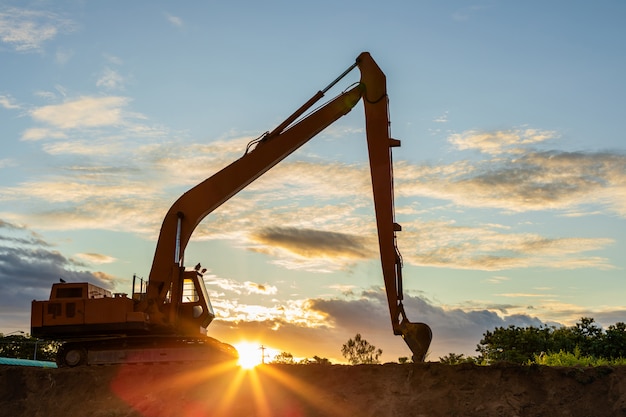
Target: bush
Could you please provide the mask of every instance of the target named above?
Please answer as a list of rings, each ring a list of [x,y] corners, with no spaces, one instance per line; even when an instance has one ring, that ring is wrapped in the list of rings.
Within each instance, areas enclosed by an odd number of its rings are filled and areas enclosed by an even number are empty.
[[[580,348],[576,347],[573,352],[566,352],[562,350],[557,353],[544,353],[534,356],[534,359],[529,363],[538,365],[553,366],[571,367],[574,366],[613,366],[626,365],[626,358],[609,359],[603,358],[598,358],[591,356],[585,356],[580,354]]]

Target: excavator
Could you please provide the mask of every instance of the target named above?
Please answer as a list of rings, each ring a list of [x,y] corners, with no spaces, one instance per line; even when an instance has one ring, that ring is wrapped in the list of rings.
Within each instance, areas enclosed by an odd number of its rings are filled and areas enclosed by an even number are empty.
[[[397,246],[397,234],[402,228],[395,220],[394,210],[392,148],[400,146],[400,141],[391,138],[385,75],[368,52],[362,52],[350,67],[326,87],[318,92],[277,127],[249,143],[241,157],[186,192],[171,206],[162,223],[150,272],[147,281],[133,277],[132,295],[111,292],[87,282],[61,282],[52,284],[49,300],[32,302],[31,333],[35,337],[63,342],[57,354],[57,364],[61,367],[108,364],[177,361],[220,361],[235,360],[238,354],[232,346],[207,336],[206,329],[215,317],[203,278],[204,268],[199,264],[191,268],[184,267],[185,249],[195,229],[204,218],[255,180],[337,120],[348,113],[362,98],[365,112],[366,133],[382,270],[393,332],[403,338],[411,351],[414,363],[424,361],[433,333],[428,325],[409,321],[403,305],[402,274],[402,258]],[[315,110],[310,110],[327,92],[357,66],[361,72],[360,81]]]

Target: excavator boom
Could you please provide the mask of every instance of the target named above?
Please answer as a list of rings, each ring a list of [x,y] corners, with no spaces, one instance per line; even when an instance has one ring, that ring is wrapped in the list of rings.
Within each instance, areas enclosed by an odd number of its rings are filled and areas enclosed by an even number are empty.
[[[400,141],[391,138],[385,76],[368,52],[361,53],[355,63],[324,89],[319,91],[274,130],[263,135],[249,145],[243,156],[180,196],[168,211],[161,226],[147,285],[136,292],[134,282],[132,300],[124,294],[99,294],[95,299],[88,283],[69,283],[55,284],[49,301],[33,301],[31,324],[32,334],[50,337],[67,337],[75,340],[63,346],[60,363],[69,366],[92,363],[113,363],[128,353],[128,345],[141,357],[180,357],[197,350],[199,359],[207,348],[226,357],[232,356],[230,348],[200,336],[214,318],[204,283],[200,264],[190,271],[184,267],[185,249],[196,227],[205,217],[327,127],[346,114],[362,99],[364,104],[368,147],[382,269],[394,335],[402,335],[412,352],[414,361],[423,361],[431,340],[430,328],[426,324],[409,322],[402,303],[402,262],[396,243],[396,232],[401,230],[394,217],[393,172],[391,148],[400,146]],[[305,116],[326,92],[355,67],[359,67],[361,78],[359,83]]]
[[[415,361],[423,361],[431,339],[430,329],[426,324],[409,322],[405,315],[402,300],[401,258],[396,245],[396,231],[401,230],[394,219],[393,174],[391,147],[400,146],[400,141],[391,138],[389,132],[388,98],[386,88],[386,77],[368,52],[361,53],[355,63],[323,90],[319,91],[293,114],[271,132],[263,136],[252,150],[248,150],[242,157],[182,195],[172,206],[163,221],[149,278],[149,284],[144,303],[140,308],[152,316],[166,322],[172,320],[158,311],[174,283],[178,282],[185,249],[194,230],[201,220],[222,204],[352,109],[362,98],[364,103],[368,149],[377,223],[382,268],[394,334],[401,335],[410,347]],[[360,82],[356,86],[334,98],[309,115],[298,119],[322,97],[326,92],[357,65],[361,73]]]

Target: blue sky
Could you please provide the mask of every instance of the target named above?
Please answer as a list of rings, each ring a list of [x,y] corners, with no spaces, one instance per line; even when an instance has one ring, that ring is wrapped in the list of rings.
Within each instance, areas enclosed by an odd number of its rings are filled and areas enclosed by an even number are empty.
[[[46,298],[51,284],[59,279],[87,280],[129,293],[132,274],[147,277],[162,217],[180,194],[240,156],[250,140],[273,128],[350,65],[361,51],[369,51],[387,76],[393,137],[403,140],[394,152],[397,220],[403,227],[398,243],[404,259],[405,305],[409,317],[433,327],[432,361],[450,352],[472,354],[483,333],[499,325],[571,325],[586,315],[606,326],[626,319],[623,284],[626,247],[626,153],[624,148],[626,7],[622,2],[386,1],[335,2],[170,2],[0,1],[0,121],[3,147],[0,156],[0,332],[29,329],[30,300]],[[247,340],[301,357],[323,356],[339,362],[341,345],[357,332],[384,351],[383,361],[411,355],[401,339],[391,334],[378,259],[361,106],[357,108],[203,221],[186,253],[187,264],[202,262],[218,318],[208,332],[229,343]],[[359,78],[356,70],[328,98]]]

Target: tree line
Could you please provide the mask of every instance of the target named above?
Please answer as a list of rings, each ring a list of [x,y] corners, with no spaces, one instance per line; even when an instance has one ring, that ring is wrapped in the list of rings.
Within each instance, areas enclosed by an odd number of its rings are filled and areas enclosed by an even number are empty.
[[[463,362],[474,362],[484,364],[490,364],[496,362],[508,362],[520,364],[537,363],[548,363],[543,359],[552,355],[568,355],[580,358],[588,358],[603,359],[605,364],[626,358],[626,324],[622,322],[611,325],[605,330],[597,324],[593,318],[583,317],[574,326],[564,327],[547,326],[533,327],[520,327],[511,325],[507,327],[499,327],[493,330],[485,332],[476,349],[479,355],[475,357],[468,357],[452,353],[439,359],[441,362],[453,364]]]
[[[574,326],[566,327],[544,326],[536,327],[532,326],[522,327],[511,325],[507,327],[499,327],[485,332],[476,349],[478,355],[474,357],[451,353],[438,359],[441,363],[454,364],[466,362],[488,365],[497,362],[507,362],[521,364],[537,363],[544,364],[626,364],[626,324],[621,322],[611,325],[605,330],[597,324],[593,318],[583,317]],[[4,335],[0,333],[0,357],[54,361],[59,342],[46,341],[26,335]],[[341,347],[341,353],[351,365],[366,364],[379,364],[383,351],[369,342],[358,333]],[[288,364],[332,364],[329,359],[317,356],[298,361],[288,352],[282,352],[270,362]],[[401,363],[409,362],[408,358],[402,357],[397,360]]]

